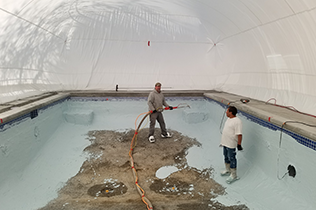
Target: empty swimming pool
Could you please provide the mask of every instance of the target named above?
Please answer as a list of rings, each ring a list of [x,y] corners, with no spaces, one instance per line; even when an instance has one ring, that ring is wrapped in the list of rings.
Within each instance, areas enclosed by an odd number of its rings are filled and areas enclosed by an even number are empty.
[[[69,179],[79,173],[84,162],[92,156],[84,149],[91,145],[91,132],[112,131],[123,133],[135,128],[135,121],[138,115],[147,111],[146,98],[85,98],[71,97],[57,102],[38,110],[34,116],[26,115],[1,126],[0,147],[0,209],[10,210],[17,209],[25,209],[30,210],[42,208],[49,202],[58,197],[58,191],[63,189]],[[210,177],[225,189],[225,193],[218,194],[214,191],[213,203],[217,202],[226,206],[237,205],[243,205],[251,209],[261,210],[282,209],[314,209],[316,205],[315,197],[316,193],[312,186],[316,163],[314,150],[297,142],[294,138],[284,133],[280,140],[280,131],[255,123],[252,117],[242,112],[238,114],[243,123],[243,151],[237,153],[238,163],[238,173],[240,180],[230,185],[226,184],[225,179],[220,176],[220,171],[224,168],[222,150],[219,146],[221,134],[221,123],[225,107],[209,99],[200,97],[193,98],[167,98],[168,103],[173,106],[181,104],[186,104],[192,107],[163,112],[167,126],[178,138],[171,138],[173,147],[185,140],[182,136],[186,136],[196,141],[188,149],[184,157],[187,163],[187,168],[193,168],[199,171],[211,170]],[[158,148],[164,146],[158,141],[154,144],[150,144],[146,138],[138,138],[138,145],[144,144],[146,148]],[[91,196],[86,202],[106,201],[115,198]],[[124,152],[120,153],[122,148],[116,148],[119,153],[116,158],[128,157],[129,145]],[[296,177],[289,176],[288,165],[294,166],[296,171]],[[63,208],[66,209],[70,202],[64,199]],[[103,177],[104,182],[110,183],[109,177]],[[151,196],[151,201],[155,207],[155,196]],[[175,184],[170,190],[175,190],[180,187]],[[134,188],[135,197],[140,198]],[[131,170],[126,170],[126,174],[131,174]],[[131,175],[130,183],[134,182]],[[146,127],[139,132],[145,132]],[[98,155],[108,155],[102,152]],[[193,182],[190,189],[195,187]],[[115,185],[118,187],[119,179]],[[100,146],[101,150],[106,150]]]

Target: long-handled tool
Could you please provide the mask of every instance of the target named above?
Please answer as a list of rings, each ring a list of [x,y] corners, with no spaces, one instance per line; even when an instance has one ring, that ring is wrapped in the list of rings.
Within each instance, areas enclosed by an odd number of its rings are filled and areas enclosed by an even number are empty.
[[[192,108],[187,104],[179,104],[178,106],[174,107],[173,108],[173,109],[182,108],[187,108],[185,107]],[[170,110],[170,108],[168,107],[163,108],[166,110]]]

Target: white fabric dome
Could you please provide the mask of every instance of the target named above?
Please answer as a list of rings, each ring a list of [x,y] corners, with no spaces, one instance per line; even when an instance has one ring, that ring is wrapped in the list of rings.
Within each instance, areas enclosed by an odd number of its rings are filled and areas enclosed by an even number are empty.
[[[130,89],[153,88],[155,82],[160,81],[165,89],[182,90],[218,90],[266,101],[274,97],[279,105],[293,106],[300,111],[316,114],[316,69],[316,58],[316,0],[263,0],[242,1],[230,0],[80,0],[75,1],[63,0],[43,0],[39,1],[21,0],[1,0],[0,5],[1,30],[0,37],[1,50],[0,55],[0,103],[48,91],[71,90],[114,90],[116,85]]]

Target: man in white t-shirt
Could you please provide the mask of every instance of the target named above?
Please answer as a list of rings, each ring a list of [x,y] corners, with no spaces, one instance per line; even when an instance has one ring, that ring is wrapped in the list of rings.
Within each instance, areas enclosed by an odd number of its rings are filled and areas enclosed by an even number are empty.
[[[237,111],[236,107],[232,106],[229,106],[226,111],[226,115],[228,118],[226,122],[225,123],[222,134],[221,142],[221,146],[223,146],[223,152],[224,156],[225,166],[226,169],[222,172],[221,173],[222,176],[231,175],[226,179],[227,183],[230,183],[238,179],[237,176],[237,172],[236,147],[239,151],[240,150],[244,149],[241,147],[242,137],[242,124],[241,120],[237,117],[236,118]]]

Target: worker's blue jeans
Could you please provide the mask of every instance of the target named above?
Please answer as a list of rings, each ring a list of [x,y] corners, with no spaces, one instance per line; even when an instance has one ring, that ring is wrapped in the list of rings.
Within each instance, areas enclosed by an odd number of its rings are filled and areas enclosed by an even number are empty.
[[[235,169],[237,165],[236,154],[236,150],[234,147],[233,149],[223,146],[223,150],[224,158],[225,163],[226,163],[230,164],[230,168]]]

